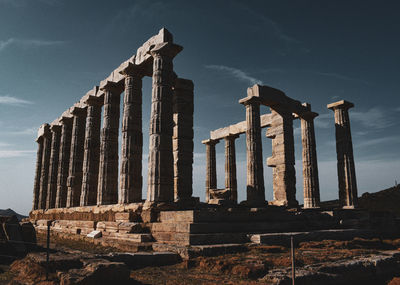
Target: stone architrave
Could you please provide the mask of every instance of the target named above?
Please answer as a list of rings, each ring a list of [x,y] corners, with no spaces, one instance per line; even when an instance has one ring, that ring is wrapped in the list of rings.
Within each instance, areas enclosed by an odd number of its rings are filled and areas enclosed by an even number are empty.
[[[180,78],[176,78],[173,94],[173,117],[174,121],[173,138],[174,175],[174,199],[176,202],[181,201],[187,201],[192,199],[193,189],[193,151],[194,147],[193,140],[194,134],[193,130],[194,94],[193,96],[194,86],[192,81]]]
[[[246,142],[247,164],[247,203],[250,205],[261,205],[265,204],[265,195],[262,150],[261,132],[260,111],[260,100],[256,97],[245,97],[238,102],[246,106]]]
[[[319,183],[318,170],[317,159],[316,144],[314,126],[314,118],[319,114],[311,112],[311,108],[309,104],[305,103],[302,105],[309,108],[310,112],[302,114],[301,119],[302,151],[303,175],[304,204],[304,208],[318,208],[320,205],[320,196]]]
[[[210,190],[218,189],[217,188],[217,183],[216,162],[216,156],[215,145],[220,141],[218,140],[213,140],[209,139],[207,140],[203,140],[202,143],[206,145],[206,184],[205,182],[206,188],[206,202],[208,203],[210,199]]]
[[[33,194],[33,205],[32,209],[34,210],[38,209],[39,194],[40,190],[41,170],[42,163],[43,149],[43,137],[39,137],[36,141],[38,144],[37,156],[36,161],[36,165]]]
[[[344,100],[343,100],[327,105],[327,108],[334,111],[335,123],[336,144],[337,158],[338,183],[339,189],[339,201],[341,206],[345,208],[354,208],[358,206],[357,186],[353,152],[352,138],[351,135],[350,122],[348,110],[354,106],[354,104]]]
[[[87,108],[73,107],[71,113],[73,116],[73,123],[71,143],[70,159],[69,170],[69,175],[67,181],[67,196],[66,207],[78,207],[80,204],[80,200],[82,184],[82,179],[83,175],[82,171],[83,163],[84,150],[85,132],[86,118]]]
[[[237,202],[237,186],[236,163],[235,139],[239,137],[239,135],[232,135],[225,137],[225,190],[231,191],[230,192],[230,200]]]
[[[57,125],[52,125],[50,128],[52,136],[51,150],[50,161],[49,171],[48,184],[48,188],[46,202],[46,209],[54,208],[55,204],[57,188],[57,178],[58,174],[59,154],[60,148],[61,130],[61,126]]]
[[[111,82],[108,82],[102,89],[104,90],[104,102],[103,125],[101,132],[100,155],[100,160],[99,175],[97,195],[97,204],[100,205],[116,204],[118,201],[118,143],[119,129],[120,107],[120,96],[123,87]]]
[[[120,177],[119,203],[123,204],[143,201],[142,200],[142,186],[143,182],[142,171],[143,135],[142,128],[142,83],[143,71],[136,66],[130,65],[124,70],[125,80],[125,88],[123,102],[122,135],[121,164]]]
[[[43,132],[43,147],[42,160],[41,171],[40,186],[38,202],[38,209],[45,209],[46,207],[46,203],[48,184],[49,169],[51,149],[51,138],[50,127],[47,123],[42,126]]]
[[[171,43],[164,43],[155,46],[151,51],[153,58],[152,95],[152,101],[150,123],[148,174],[148,187],[147,200],[149,203],[154,202],[172,202],[174,199],[174,184],[173,180],[174,174],[172,143],[173,127],[173,99],[172,88],[175,75],[173,71],[173,59],[182,49],[182,47]]]
[[[285,110],[276,110],[280,107],[274,107],[274,109],[271,108],[271,113],[273,117],[270,128],[267,131],[266,136],[272,139],[272,156],[267,159],[267,165],[273,168],[273,194],[274,200],[269,203],[271,204],[279,206],[297,207],[298,203],[296,199],[296,180],[294,164],[295,165],[294,143],[293,128],[293,118],[292,113]]]
[[[66,207],[67,193],[67,182],[69,170],[70,158],[71,143],[72,131],[73,118],[65,116],[60,118],[61,130],[61,136],[60,149],[58,170],[57,185],[57,191],[55,205],[56,208],[61,208]]]
[[[85,136],[83,166],[83,175],[80,202],[80,206],[96,205],[97,201],[97,188],[99,168],[100,146],[101,109],[104,101],[104,98],[90,95],[84,101],[87,107],[86,125]]]

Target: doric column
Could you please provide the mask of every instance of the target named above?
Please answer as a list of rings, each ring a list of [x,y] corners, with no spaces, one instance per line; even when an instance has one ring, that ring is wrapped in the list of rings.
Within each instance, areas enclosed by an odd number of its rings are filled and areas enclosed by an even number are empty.
[[[206,184],[205,182],[206,188],[206,202],[208,203],[210,198],[209,193],[210,189],[216,189],[217,187],[217,183],[216,162],[216,156],[215,145],[220,141],[216,140],[213,140],[209,139],[207,140],[203,140],[202,143],[206,145]]]
[[[36,161],[36,166],[34,183],[33,196],[33,205],[32,209],[34,210],[38,209],[39,194],[40,190],[41,170],[42,163],[43,149],[43,137],[38,137],[36,141],[38,144],[37,156]]]
[[[142,83],[143,71],[137,68],[137,66],[130,65],[124,70],[125,78],[125,88],[123,102],[122,135],[121,162],[120,178],[119,201],[120,204],[136,202],[142,201],[142,185],[143,181],[142,172],[142,158],[143,144],[142,121]]]
[[[265,195],[262,150],[261,132],[260,113],[260,100],[256,97],[247,97],[238,101],[246,107],[246,142],[247,164],[247,202],[250,204],[265,204]]]
[[[302,105],[309,108],[310,112],[302,114],[301,119],[302,151],[303,175],[304,204],[304,208],[316,208],[320,206],[320,198],[319,183],[318,172],[317,157],[315,136],[314,125],[314,118],[319,114],[311,112],[311,108],[309,104],[305,103]]]
[[[52,125],[50,128],[52,136],[51,150],[50,159],[49,173],[48,182],[48,188],[46,202],[46,209],[54,208],[55,204],[57,188],[57,179],[58,173],[59,153],[60,148],[61,130],[61,126],[57,125]]]
[[[173,177],[173,157],[172,146],[173,124],[173,113],[172,90],[174,77],[173,66],[173,59],[179,51],[183,48],[171,43],[164,43],[155,46],[151,51],[153,58],[152,106],[151,108],[149,146],[148,175],[148,189],[147,198],[148,202],[171,202],[174,200]]]
[[[269,167],[273,167],[273,194],[274,200],[269,203],[271,204],[279,206],[297,207],[298,203],[296,199],[296,180],[294,164],[295,165],[294,141],[293,130],[293,118],[292,113],[284,110],[277,110],[280,108],[277,106],[273,109],[271,108],[272,119],[270,128],[267,131],[266,136],[272,139],[272,156],[267,159],[267,164]]]
[[[107,82],[102,88],[104,91],[104,102],[103,123],[103,127],[101,131],[100,156],[99,178],[98,182],[97,199],[97,205],[117,204],[118,200],[118,144],[119,128],[120,106],[120,95],[122,91],[122,86],[119,86],[111,82]]]
[[[225,189],[230,191],[231,195],[230,199],[233,201],[237,202],[237,187],[236,168],[235,139],[239,137],[239,135],[231,135],[227,137],[225,137]]]
[[[174,175],[174,201],[187,201],[192,199],[193,189],[193,147],[194,149],[193,140],[194,135],[193,128],[193,118],[194,106],[193,101],[194,99],[193,94],[194,86],[191,80],[176,78],[173,94],[173,117],[174,121],[173,138]]]
[[[338,185],[339,187],[339,197],[340,205],[346,208],[353,208],[357,207],[358,202],[356,177],[355,170],[350,124],[348,109],[354,107],[354,104],[344,100],[327,105],[328,109],[334,110],[335,122],[336,145],[337,157]]]
[[[61,135],[60,150],[58,171],[57,184],[57,191],[55,205],[56,208],[61,208],[66,207],[67,193],[67,180],[69,171],[70,157],[71,144],[72,128],[73,118],[71,117],[65,116],[60,118],[61,130]]]
[[[73,107],[71,110],[71,114],[73,115],[73,122],[71,144],[69,172],[67,183],[68,190],[67,191],[67,196],[66,207],[76,207],[80,205],[80,200],[82,184],[82,171],[84,151],[85,130],[86,118],[86,108]]]
[[[97,201],[97,191],[99,167],[100,137],[101,114],[101,110],[104,100],[102,97],[97,97],[89,94],[85,100],[87,107],[86,125],[85,134],[83,168],[83,175],[80,202],[80,206],[96,205]]]
[[[42,160],[41,171],[40,186],[38,202],[38,209],[45,209],[46,207],[46,203],[48,184],[49,166],[50,162],[51,146],[51,141],[50,126],[47,124],[45,124],[41,126],[41,130],[43,139],[43,147]]]

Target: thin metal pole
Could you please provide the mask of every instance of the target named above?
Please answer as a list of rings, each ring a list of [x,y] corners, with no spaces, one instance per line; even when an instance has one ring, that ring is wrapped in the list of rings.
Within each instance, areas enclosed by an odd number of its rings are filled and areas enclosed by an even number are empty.
[[[47,228],[47,241],[46,264],[46,281],[48,280],[49,274],[49,255],[50,239],[50,227],[51,223],[52,222],[48,221]]]
[[[292,269],[292,285],[295,285],[295,256],[294,243],[293,236],[291,236],[291,253]]]

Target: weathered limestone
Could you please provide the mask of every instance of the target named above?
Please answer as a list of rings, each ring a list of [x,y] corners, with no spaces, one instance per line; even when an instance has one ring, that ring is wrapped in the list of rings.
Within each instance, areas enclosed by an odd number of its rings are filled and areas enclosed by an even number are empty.
[[[69,169],[71,143],[73,118],[68,116],[64,116],[60,118],[61,129],[62,128],[61,132],[61,136],[60,149],[58,170],[57,185],[57,191],[55,204],[55,208],[62,208],[66,206],[67,194],[67,181]]]
[[[33,205],[32,209],[34,210],[38,209],[38,205],[40,189],[41,171],[42,165],[43,147],[43,137],[38,137],[36,141],[38,144],[37,156],[36,161],[36,165],[33,194]]]
[[[50,126],[47,124],[45,124],[41,126],[42,131],[43,143],[43,148],[41,169],[40,186],[38,201],[38,209],[45,209],[46,207],[46,203],[48,184],[49,169],[51,149],[51,141]]]
[[[46,209],[53,208],[55,207],[56,194],[57,190],[57,179],[59,159],[59,155],[61,135],[61,126],[57,125],[52,125],[50,128],[52,136],[51,150],[50,159],[49,171],[48,184],[48,188],[46,202]]]
[[[120,106],[120,95],[123,91],[122,87],[111,82],[107,81],[101,85],[101,89],[104,90],[104,103],[103,126],[101,133],[100,158],[99,177],[98,183],[97,200],[97,205],[104,205],[117,203],[118,199],[118,142],[119,128]]]
[[[225,137],[225,190],[228,190],[230,193],[230,200],[237,202],[237,189],[236,160],[235,139],[239,137],[239,135],[233,135]]]
[[[273,116],[271,126],[267,131],[266,136],[272,139],[272,156],[267,159],[267,165],[273,168],[273,194],[274,200],[270,202],[271,204],[281,206],[295,207],[299,205],[296,199],[296,180],[294,164],[295,165],[294,147],[293,126],[293,118],[292,113],[285,110],[277,110],[271,108],[271,113]]]
[[[304,208],[316,208],[320,206],[320,198],[319,183],[318,172],[317,159],[316,146],[314,126],[314,118],[319,115],[311,111],[311,106],[306,103],[302,104],[310,109],[310,113],[304,113],[300,119],[301,121],[302,149],[303,175],[304,203]]]
[[[92,95],[88,95],[84,102],[88,105],[87,110],[86,124],[84,148],[83,170],[82,189],[81,188],[80,206],[96,205],[97,201],[97,189],[98,181],[99,163],[100,141],[101,110],[104,100],[102,97],[97,97]]]
[[[247,203],[252,204],[265,204],[264,176],[263,175],[262,149],[260,115],[260,100],[257,98],[248,96],[238,102],[246,106],[246,120],[247,124],[246,131],[247,169]]]
[[[71,142],[69,173],[67,181],[67,196],[66,207],[76,207],[80,205],[80,200],[82,184],[82,179],[83,175],[82,170],[83,165],[84,147],[85,133],[86,117],[87,109],[78,107],[72,107],[70,112],[73,116],[73,122]]]
[[[219,141],[217,140],[213,140],[209,139],[207,140],[203,140],[202,143],[206,145],[206,197],[206,201],[208,204],[210,197],[210,190],[216,189],[217,187],[216,161],[216,157],[215,146]]]
[[[335,121],[336,146],[337,156],[338,183],[339,189],[339,197],[340,205],[345,208],[353,208],[357,207],[358,201],[356,176],[355,171],[352,142],[349,115],[347,110],[355,106],[354,104],[344,100],[343,100],[327,105],[327,108],[334,111]]]
[[[143,181],[142,172],[143,132],[142,134],[142,83],[143,71],[139,68],[131,64],[124,70],[125,78],[125,89],[123,103],[122,134],[121,168],[120,175],[120,180],[119,203],[125,203],[140,202],[142,199],[142,185]]]
[[[153,75],[152,102],[150,124],[149,152],[148,169],[148,189],[147,198],[148,202],[171,202],[174,200],[173,177],[173,157],[172,146],[173,124],[173,114],[172,89],[174,77],[173,66],[173,59],[182,49],[182,47],[171,43],[163,43],[155,46],[151,51],[153,58]]]
[[[173,118],[174,122],[173,135],[173,147],[174,169],[174,199],[176,202],[181,201],[186,201],[192,199],[193,190],[192,186],[193,180],[193,150],[194,146],[193,141],[194,134],[193,129],[193,123],[194,101],[193,94],[194,86],[192,81],[180,78],[175,79],[175,85],[173,91]]]

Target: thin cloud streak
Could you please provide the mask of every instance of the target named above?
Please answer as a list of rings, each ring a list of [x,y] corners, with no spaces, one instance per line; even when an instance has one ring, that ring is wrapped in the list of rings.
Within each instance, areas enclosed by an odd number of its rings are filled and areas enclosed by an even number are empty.
[[[26,48],[29,47],[40,47],[53,46],[57,46],[62,45],[66,43],[65,41],[54,41],[50,40],[34,39],[27,39],[9,38],[9,39],[1,41],[0,42],[0,52],[4,51],[5,50],[9,47],[13,45],[20,47]]]
[[[243,81],[250,82],[253,86],[254,84],[258,84],[262,85],[263,83],[262,81],[258,79],[251,76],[245,72],[239,69],[222,65],[205,65],[205,68],[217,70],[225,72],[234,77]]]
[[[36,152],[37,151],[31,150],[0,150],[0,158],[10,158],[21,157],[28,156]]]
[[[3,96],[0,96],[0,105],[8,105],[17,106],[34,104],[33,102],[15,97],[7,95]]]

